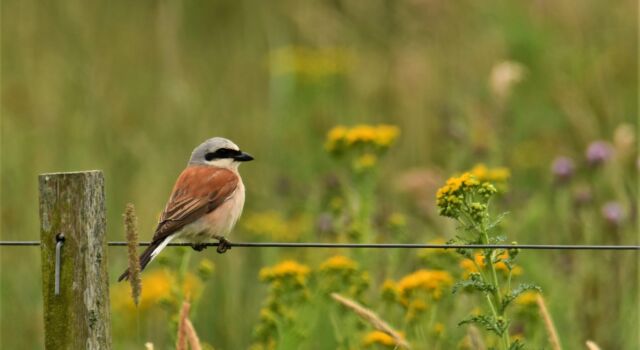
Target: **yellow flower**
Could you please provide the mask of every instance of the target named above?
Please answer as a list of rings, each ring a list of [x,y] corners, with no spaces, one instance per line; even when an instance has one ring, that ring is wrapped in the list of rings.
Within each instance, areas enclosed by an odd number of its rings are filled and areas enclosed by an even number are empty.
[[[197,270],[199,275],[202,279],[206,279],[211,276],[215,269],[215,265],[214,264],[211,260],[205,258],[200,261],[200,262],[198,266],[198,270]]]
[[[328,141],[336,142],[341,140],[344,139],[348,131],[348,130],[345,126],[339,125],[330,130],[328,134]]]
[[[420,321],[420,316],[422,316],[427,308],[427,304],[422,300],[418,299],[415,299],[410,302],[406,308],[405,321],[409,323],[416,323]]]
[[[524,306],[528,306],[535,305],[536,303],[538,293],[535,291],[526,291],[518,296],[515,301],[518,305]]]
[[[478,272],[476,266],[476,265],[482,268],[486,267],[484,254],[480,253],[476,253],[474,257],[475,264],[472,260],[466,259],[462,260],[459,265],[465,272],[465,279],[469,273],[474,272]],[[509,271],[508,267],[503,260],[508,259],[509,255],[506,251],[501,254],[497,257],[501,260],[494,264],[495,269],[503,272],[508,273]],[[515,276],[521,275],[523,271],[520,266],[513,266],[511,273]]]
[[[359,170],[364,170],[374,167],[377,162],[377,156],[371,153],[365,153],[357,158],[354,163],[353,165],[354,169]]]
[[[300,264],[295,261],[291,260],[286,260],[274,266],[270,267],[266,267],[261,269],[259,275],[261,280],[266,281],[271,281],[291,277],[298,279],[303,282],[305,281],[307,277],[310,272],[310,270],[307,266]]]
[[[332,197],[329,202],[329,207],[333,210],[337,212],[341,210],[344,206],[345,205],[344,200],[343,198],[336,196],[334,197]]]
[[[343,48],[333,48],[329,47],[317,48],[293,46],[280,48],[271,52],[269,59],[271,73],[274,75],[296,74],[302,78],[313,80],[328,76],[342,74],[350,70],[354,62],[353,53]]]
[[[448,272],[440,270],[430,270],[422,269],[406,276],[398,282],[397,288],[400,300],[404,305],[408,305],[410,295],[415,291],[419,290],[424,291],[430,294],[432,298],[437,299],[441,297],[443,289],[453,285],[453,279]]]
[[[465,260],[460,261],[459,266],[464,270],[463,277],[466,278],[468,277],[470,273],[474,272],[478,272],[478,271],[473,261],[472,261],[468,259],[463,259]]]
[[[457,177],[452,177],[448,179],[444,186],[439,189],[436,193],[436,202],[439,208],[440,215],[452,217],[457,217],[462,207],[463,198],[479,187],[480,183],[473,174],[467,172]],[[489,191],[491,189],[485,189],[485,191]],[[484,187],[480,187],[481,191]]]
[[[319,284],[320,289],[323,293],[328,294],[332,292],[336,292],[353,298],[358,299],[363,292],[367,289],[370,283],[370,278],[367,272],[360,271],[356,262],[347,257],[338,255],[330,258],[326,260],[320,265],[319,270],[321,272]]]
[[[382,292],[382,296],[384,300],[391,301],[395,301],[396,299],[397,294],[397,290],[395,282],[392,280],[388,279],[386,280],[385,280],[381,288]]]
[[[373,142],[376,137],[375,127],[368,125],[357,125],[349,130],[345,138],[348,145],[352,145],[358,142],[362,143]]]
[[[325,146],[327,150],[334,152],[341,151],[357,145],[364,145],[373,146],[378,150],[383,150],[391,146],[397,138],[400,133],[399,127],[384,124],[376,125],[369,125],[361,124],[349,128],[342,126],[337,126],[333,128],[328,132]],[[375,158],[368,157],[364,159],[369,161],[369,166],[375,164]]]
[[[375,345],[382,345],[386,347],[395,348],[396,344],[395,340],[388,334],[381,331],[376,330],[369,333],[364,337],[363,342],[363,347],[371,347]]]
[[[385,124],[377,126],[377,133],[375,141],[378,146],[383,147],[388,147],[393,143],[400,133],[400,131],[398,127],[391,125],[386,125]]]
[[[444,333],[445,327],[442,323],[439,322],[435,324],[433,328],[433,332],[437,335],[441,335]]]
[[[397,228],[401,228],[406,226],[407,222],[406,216],[401,213],[395,212],[389,216],[388,221],[389,225],[392,227]]]
[[[320,266],[320,271],[326,272],[329,271],[334,271],[347,270],[352,271],[357,269],[357,263],[347,257],[338,255],[339,256],[334,256],[330,258],[323,262]]]
[[[502,167],[493,168],[489,169],[485,164],[479,163],[473,167],[469,172],[474,176],[481,182],[486,182],[503,183],[507,181],[510,176],[510,172],[508,168]]]
[[[182,289],[183,294],[191,300],[199,299],[200,295],[202,291],[202,281],[195,275],[191,273],[187,273],[184,278]]]
[[[328,132],[327,136],[327,140],[325,146],[327,150],[332,151],[337,150],[339,143],[343,141],[348,133],[348,129],[345,127],[340,125],[333,128]]]
[[[142,291],[139,305],[139,309],[144,310],[160,303],[164,300],[175,301],[176,296],[171,292],[176,280],[175,276],[168,270],[163,269],[156,269],[142,274]],[[135,309],[135,306],[129,294],[129,284],[118,284],[111,289],[114,308],[119,309]],[[182,287],[182,292],[185,296],[189,296],[193,299],[197,299],[202,290],[202,282],[194,275],[189,273],[185,277]]]

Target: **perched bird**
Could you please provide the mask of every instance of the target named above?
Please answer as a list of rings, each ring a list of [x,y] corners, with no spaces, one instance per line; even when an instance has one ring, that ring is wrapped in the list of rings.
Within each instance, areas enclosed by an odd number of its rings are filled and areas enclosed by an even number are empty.
[[[231,247],[224,236],[230,232],[241,214],[245,199],[245,189],[238,171],[239,163],[254,160],[252,156],[241,151],[237,145],[225,138],[215,137],[205,141],[194,149],[186,168],[177,179],[165,208],[161,216],[150,245],[140,256],[140,267],[142,271],[174,238],[193,243],[193,249],[200,251],[206,247],[205,242],[213,237],[219,241],[217,252],[222,253]],[[128,278],[130,270],[126,270],[117,281],[121,281]]]

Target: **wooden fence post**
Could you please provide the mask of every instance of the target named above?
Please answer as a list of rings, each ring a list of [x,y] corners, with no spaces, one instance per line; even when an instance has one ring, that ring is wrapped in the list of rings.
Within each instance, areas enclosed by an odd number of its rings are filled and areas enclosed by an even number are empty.
[[[41,239],[42,284],[44,301],[45,349],[111,349],[109,290],[106,255],[106,229],[104,187],[104,179],[101,171],[88,171],[87,172],[55,173],[39,175]],[[60,251],[59,282],[59,294],[56,296],[56,236],[61,233],[65,236]]]

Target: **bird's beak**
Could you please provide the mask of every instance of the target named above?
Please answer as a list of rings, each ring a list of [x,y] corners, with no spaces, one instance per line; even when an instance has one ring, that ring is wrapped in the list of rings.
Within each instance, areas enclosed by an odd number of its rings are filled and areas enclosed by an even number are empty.
[[[241,153],[233,157],[235,161],[243,162],[250,161],[254,159],[250,154],[243,152],[241,152]]]

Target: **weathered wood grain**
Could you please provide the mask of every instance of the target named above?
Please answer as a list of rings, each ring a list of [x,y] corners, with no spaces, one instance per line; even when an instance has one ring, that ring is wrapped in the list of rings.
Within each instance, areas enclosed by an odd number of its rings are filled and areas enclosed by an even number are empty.
[[[39,176],[40,203],[42,286],[44,301],[45,347],[50,350],[65,349],[111,349],[110,328],[109,289],[106,260],[106,233],[104,179],[101,171],[88,171],[84,172],[43,174]],[[60,294],[55,296],[54,289],[56,236],[59,232],[66,236],[62,251],[60,279]]]

